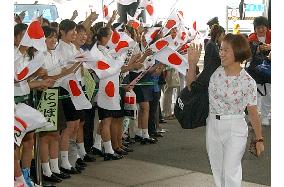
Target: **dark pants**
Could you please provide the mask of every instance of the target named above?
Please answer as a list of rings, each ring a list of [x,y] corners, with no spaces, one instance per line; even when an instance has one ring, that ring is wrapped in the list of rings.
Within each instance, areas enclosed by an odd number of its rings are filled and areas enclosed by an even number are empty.
[[[157,121],[157,115],[156,115],[159,104],[160,96],[161,96],[161,92],[155,92],[151,93],[153,94],[153,100],[149,102],[149,112],[148,127],[148,131],[150,135],[156,133],[157,123],[156,125]]]
[[[138,7],[140,0],[137,0],[139,1],[133,3],[129,5],[122,5],[118,3],[117,4],[118,15],[120,16],[118,20],[119,23],[127,23],[127,14],[128,14],[133,17]],[[144,9],[139,16],[140,17],[141,15],[143,22],[146,22],[146,18],[145,11]]]
[[[94,106],[90,109],[86,109],[84,110],[85,114],[85,121],[83,129],[84,133],[84,144],[86,152],[89,153],[94,142],[93,138],[94,126],[95,110],[96,106]]]

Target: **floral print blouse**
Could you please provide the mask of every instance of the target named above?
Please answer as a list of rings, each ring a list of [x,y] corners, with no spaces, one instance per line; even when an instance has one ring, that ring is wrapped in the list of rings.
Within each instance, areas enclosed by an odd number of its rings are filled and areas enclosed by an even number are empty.
[[[210,79],[209,86],[209,112],[213,114],[226,115],[232,115],[243,114],[246,107],[247,106],[257,105],[257,88],[255,80],[243,69],[239,72],[241,73],[237,76],[227,76],[225,73],[224,67],[220,66],[212,75]]]

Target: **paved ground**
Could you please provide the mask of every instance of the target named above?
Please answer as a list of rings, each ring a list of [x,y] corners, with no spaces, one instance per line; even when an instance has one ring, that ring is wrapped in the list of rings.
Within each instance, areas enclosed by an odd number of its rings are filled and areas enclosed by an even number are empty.
[[[205,128],[200,128],[192,130],[182,130],[176,120],[172,120],[162,127],[169,130],[163,138],[159,138],[159,143],[154,145],[145,145],[135,144],[133,147],[135,151],[122,160],[105,162],[99,157],[96,163],[89,164],[87,168],[82,174],[74,176],[70,179],[63,182],[57,187],[74,187],[79,186],[83,187],[94,186],[143,186],[147,187],[154,186],[181,186],[204,187],[213,187],[214,185],[205,147]],[[246,152],[243,159],[243,173],[244,187],[250,187],[270,186],[271,182],[271,169],[270,160],[271,156],[270,145],[270,127],[264,127],[264,133],[266,150],[262,157],[257,159],[253,157],[250,153]]]

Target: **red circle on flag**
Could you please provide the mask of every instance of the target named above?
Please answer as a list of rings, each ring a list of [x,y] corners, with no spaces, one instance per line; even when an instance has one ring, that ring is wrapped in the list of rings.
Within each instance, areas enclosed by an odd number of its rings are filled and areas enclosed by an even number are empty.
[[[29,37],[33,39],[39,39],[44,37],[44,33],[40,23],[39,21],[35,21],[31,23],[28,28],[27,32]]]
[[[114,83],[111,81],[109,81],[106,86],[105,88],[105,92],[108,97],[114,97],[115,89]]]
[[[132,23],[132,27],[135,29],[139,29],[137,28],[141,25],[136,21],[133,21]]]
[[[169,54],[168,60],[171,64],[176,65],[180,65],[182,62],[182,60],[177,54],[173,53],[170,55]]]
[[[97,64],[97,68],[100,70],[105,70],[111,67],[105,62],[103,61],[98,61]]]
[[[103,14],[104,12],[104,17],[107,17],[108,15],[108,8],[105,4],[104,7],[104,9]]]
[[[154,11],[154,9],[152,5],[148,5],[147,4],[146,9],[150,16],[152,16]]]
[[[115,45],[116,44],[118,43],[120,39],[120,35],[117,31],[113,31],[112,36],[112,41]]]
[[[159,32],[159,30],[155,30],[151,35],[150,37],[153,41],[154,39]]]
[[[29,71],[28,67],[26,67],[18,74],[17,75],[17,79],[20,80],[24,79],[28,73]]]
[[[182,33],[181,39],[184,40],[185,40],[186,36],[186,34],[187,33],[183,32]]]
[[[196,21],[194,21],[193,24],[193,28],[196,32]]]
[[[159,41],[157,41],[157,43],[155,45],[158,50],[162,49],[163,48],[169,44],[167,41],[163,40]]]
[[[120,51],[122,48],[129,47],[129,45],[127,41],[120,41],[115,49],[116,52]]]
[[[174,20],[168,20],[166,26],[166,28],[171,29],[175,24],[176,26],[176,21]]]
[[[71,91],[73,96],[80,96],[81,94],[81,92],[78,86],[76,81],[73,80],[69,80],[69,87]]]

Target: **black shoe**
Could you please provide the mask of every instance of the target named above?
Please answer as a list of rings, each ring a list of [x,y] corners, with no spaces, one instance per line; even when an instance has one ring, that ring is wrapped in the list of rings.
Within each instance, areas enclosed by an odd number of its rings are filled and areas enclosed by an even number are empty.
[[[127,154],[129,153],[124,150],[119,148],[113,151],[116,151],[114,152],[120,155],[129,155]]]
[[[157,137],[155,138],[162,137],[163,137],[163,134],[161,133],[156,132],[156,133],[153,134],[149,136],[153,137]]]
[[[76,168],[72,167],[71,167],[70,171],[69,169],[66,169],[62,167],[60,167],[60,170],[65,173],[70,174],[78,174],[82,172],[80,170],[79,172]]]
[[[134,138],[136,142],[140,142],[143,138],[141,136],[135,135],[135,138]]]
[[[104,155],[104,161],[113,160],[118,160],[123,158],[123,156],[115,153],[114,154],[106,153]]]
[[[88,165],[80,158],[78,158],[76,162],[76,164],[77,164],[82,167],[86,167]]]
[[[59,178],[64,179],[72,178],[71,177],[71,175],[63,172],[61,170],[59,174],[58,173],[54,173],[53,171],[53,174]]]
[[[148,143],[150,144],[154,144],[157,143],[158,140],[151,137],[147,138],[143,138],[141,141],[141,144],[144,145]]]
[[[75,164],[75,168],[80,172],[84,170],[86,168],[79,165],[76,163]]]
[[[161,119],[160,118],[159,123],[168,123],[164,120],[166,119]]]
[[[57,177],[57,176],[53,174],[49,177],[44,175],[41,176],[43,176],[43,180],[49,182],[59,183],[62,182],[62,179]]]
[[[95,157],[91,156],[93,155],[86,154],[83,159],[84,162],[92,162],[96,161]]]
[[[128,147],[122,147],[123,150],[127,152],[133,152],[134,150]]]
[[[130,143],[128,141],[124,141],[122,142],[123,146],[124,146],[128,147]]]
[[[100,150],[94,147],[91,148],[91,153],[94,155],[98,155],[102,157],[104,157],[104,153]]]

